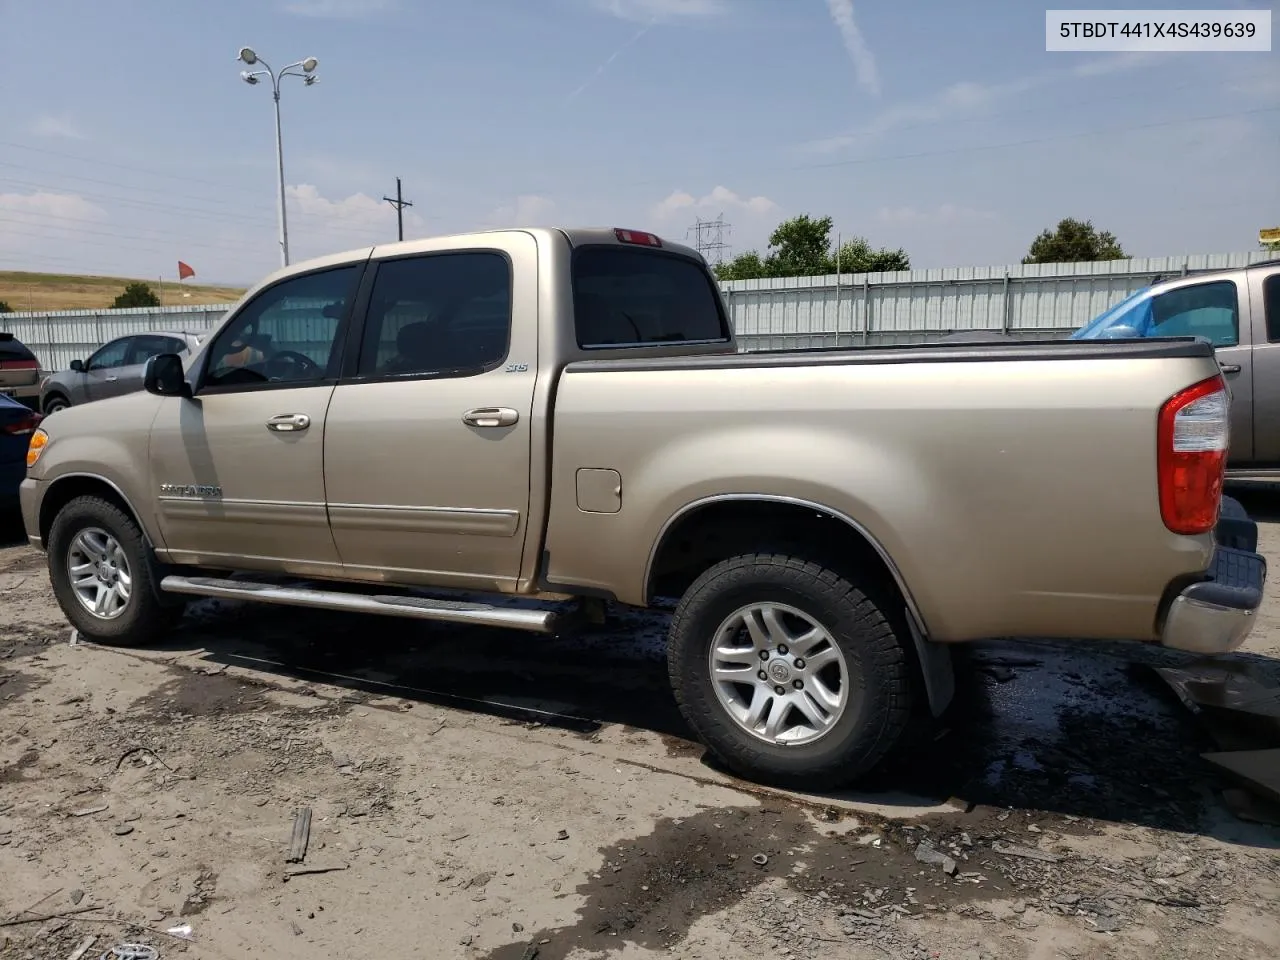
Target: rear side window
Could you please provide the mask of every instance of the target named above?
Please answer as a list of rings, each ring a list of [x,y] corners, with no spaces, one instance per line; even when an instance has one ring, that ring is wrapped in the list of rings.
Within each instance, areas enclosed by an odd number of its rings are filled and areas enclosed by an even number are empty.
[[[1270,342],[1280,341],[1280,272],[1265,278],[1263,285],[1263,295],[1267,335]]]
[[[498,365],[506,356],[510,332],[512,287],[510,261],[501,253],[485,251],[423,255],[379,263],[367,310],[358,371],[358,377],[457,376],[481,373]]]
[[[580,348],[594,348],[689,342],[726,341],[730,333],[713,280],[702,265],[685,257],[660,252],[602,245],[578,248],[573,255],[572,272],[576,337]]]
[[[157,335],[142,335],[134,338],[127,364],[132,365],[145,363],[153,356],[166,353],[181,353],[187,349],[185,342],[172,337]]]
[[[30,362],[36,360],[34,354],[22,343],[11,334],[5,333],[0,333],[0,360],[11,361],[23,361]]]

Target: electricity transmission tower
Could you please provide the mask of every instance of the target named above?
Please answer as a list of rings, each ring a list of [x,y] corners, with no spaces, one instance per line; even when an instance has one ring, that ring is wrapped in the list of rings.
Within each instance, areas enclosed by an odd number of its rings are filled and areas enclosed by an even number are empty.
[[[714,220],[704,220],[697,218],[694,225],[689,229],[693,232],[695,248],[711,265],[720,265],[728,255],[729,245],[724,238],[730,225],[725,222],[722,213]]]

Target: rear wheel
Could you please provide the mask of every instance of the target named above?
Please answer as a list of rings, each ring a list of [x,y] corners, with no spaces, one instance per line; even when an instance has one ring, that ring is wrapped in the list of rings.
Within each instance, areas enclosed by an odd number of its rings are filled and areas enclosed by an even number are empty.
[[[64,615],[85,639],[122,646],[137,647],[151,644],[168,632],[182,614],[183,603],[161,598],[150,550],[137,523],[116,505],[96,496],[82,496],[71,501],[59,511],[51,527],[48,546],[48,559],[51,583]]]
[[[728,767],[749,779],[802,789],[827,789],[847,782],[872,769],[903,736],[911,717],[912,690],[907,656],[897,632],[879,605],[849,578],[814,562],[779,554],[751,554],[728,559],[707,570],[686,592],[673,616],[668,647],[669,676],[683,715],[710,750]]]

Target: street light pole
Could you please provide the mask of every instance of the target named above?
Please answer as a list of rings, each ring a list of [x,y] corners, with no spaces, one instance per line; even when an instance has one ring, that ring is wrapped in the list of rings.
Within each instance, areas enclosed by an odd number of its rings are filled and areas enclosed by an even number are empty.
[[[275,114],[276,154],[278,171],[278,207],[279,241],[283,266],[287,267],[289,263],[288,234],[287,226],[286,197],[282,148],[282,138],[280,104],[280,96],[277,82],[273,91]]]
[[[241,77],[247,84],[254,85],[264,76],[270,79],[274,104],[278,182],[278,204],[279,242],[283,267],[289,266],[288,237],[280,107],[280,81],[287,76],[296,76],[302,78],[306,86],[311,86],[319,79],[313,74],[319,62],[314,56],[288,65],[277,73],[249,47],[242,47],[239,52],[237,59],[249,65],[261,64],[264,69],[251,72],[242,70]],[[302,73],[296,72],[296,68],[301,68]]]

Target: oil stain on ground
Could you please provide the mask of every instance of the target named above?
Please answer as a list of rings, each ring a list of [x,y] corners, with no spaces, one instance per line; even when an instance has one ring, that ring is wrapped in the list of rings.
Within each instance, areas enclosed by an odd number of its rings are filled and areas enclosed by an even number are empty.
[[[178,667],[173,669],[173,678],[137,701],[131,711],[137,715],[158,717],[176,715],[195,717],[213,717],[234,715],[259,710],[269,706],[277,710],[264,695],[269,688],[251,684],[242,679],[223,675],[209,676]]]
[[[577,951],[600,953],[621,949],[624,942],[655,951],[665,951],[685,937],[697,920],[742,902],[761,883],[772,878],[784,881],[798,893],[830,901],[833,922],[839,911],[864,908],[870,895],[875,903],[899,903],[910,886],[922,906],[935,896],[948,904],[1000,895],[986,888],[959,884],[916,860],[913,849],[883,830],[856,827],[847,833],[825,836],[799,808],[776,803],[772,806],[707,810],[687,818],[659,820],[651,834],[600,849],[602,866],[573,892],[586,899],[576,923],[526,934],[527,939],[499,947],[486,955],[487,960],[560,960]],[[879,838],[880,846],[872,846],[871,836]]]

